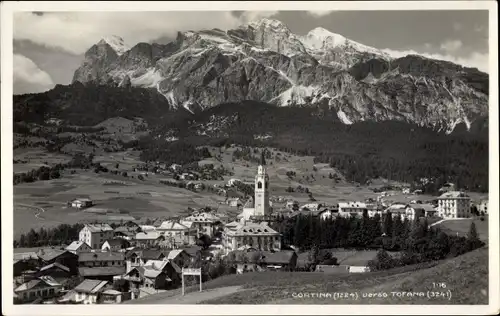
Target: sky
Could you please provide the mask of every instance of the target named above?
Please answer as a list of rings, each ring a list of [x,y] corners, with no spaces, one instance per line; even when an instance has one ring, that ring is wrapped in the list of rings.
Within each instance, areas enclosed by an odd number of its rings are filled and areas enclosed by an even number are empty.
[[[14,94],[41,92],[50,89],[56,84],[70,84],[74,72],[83,61],[85,51],[105,36],[116,35],[121,36],[130,47],[140,42],[154,42],[165,43],[174,39],[178,31],[196,30],[218,28],[225,30],[265,17],[280,20],[295,34],[302,35],[317,27],[321,27],[342,35],[352,40],[387,51],[396,56],[404,56],[411,53],[454,62],[465,66],[474,67],[488,73],[488,11],[454,11],[227,11],[129,12],[16,12],[13,19],[14,57]]]

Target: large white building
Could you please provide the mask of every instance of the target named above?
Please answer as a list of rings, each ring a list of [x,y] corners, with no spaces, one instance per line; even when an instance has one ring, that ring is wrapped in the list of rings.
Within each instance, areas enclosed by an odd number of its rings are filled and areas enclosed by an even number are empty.
[[[343,217],[356,216],[362,216],[363,212],[368,210],[367,208],[367,204],[363,202],[340,202],[342,203],[338,203],[338,205],[339,215]]]
[[[471,202],[470,198],[464,192],[456,191],[451,191],[443,194],[438,198],[438,206],[439,216],[443,218],[467,218],[471,216],[471,209],[470,211]]]
[[[260,250],[269,251],[273,250],[278,251],[281,249],[281,239],[280,234],[271,228],[264,222],[260,223],[248,222],[243,221],[242,223],[234,222],[227,225],[223,234],[224,252],[225,254],[243,248],[254,248]]]
[[[93,249],[101,249],[101,248],[105,241],[113,238],[114,234],[113,229],[107,224],[86,224],[79,234],[79,241],[83,242],[90,246]]]

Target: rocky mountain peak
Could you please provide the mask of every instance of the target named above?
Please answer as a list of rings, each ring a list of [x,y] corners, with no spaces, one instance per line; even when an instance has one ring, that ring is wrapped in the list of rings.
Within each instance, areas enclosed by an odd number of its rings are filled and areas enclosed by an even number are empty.
[[[106,36],[102,38],[100,42],[99,41],[97,45],[102,45],[106,44],[110,46],[116,53],[117,55],[121,55],[130,49],[130,45],[129,47],[122,38],[116,35],[109,35],[111,36]]]
[[[263,28],[267,28],[271,29],[275,31],[284,32],[290,32],[289,28],[282,22],[278,20],[265,18],[262,18],[262,19],[248,23],[248,25],[254,28],[254,29]]]
[[[236,29],[225,31],[219,29],[178,32],[177,39],[167,45],[140,43],[130,49],[118,36],[102,41],[87,51],[85,62],[75,72],[74,81],[108,84],[110,80],[123,86],[137,86],[157,89],[166,99],[172,109],[184,108],[190,112],[215,106],[219,104],[251,100],[285,106],[326,106],[345,124],[369,120],[397,120],[451,130],[463,121],[468,128],[476,120],[488,115],[488,74],[447,62],[429,59],[422,56],[408,56],[401,58],[392,58],[379,49],[359,43],[320,27],[314,29],[304,36],[293,34],[284,23],[269,18],[243,25]]]

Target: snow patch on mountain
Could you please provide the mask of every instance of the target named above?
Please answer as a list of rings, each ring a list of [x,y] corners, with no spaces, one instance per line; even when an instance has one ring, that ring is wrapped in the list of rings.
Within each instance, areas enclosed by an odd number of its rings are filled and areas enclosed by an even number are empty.
[[[306,48],[310,50],[331,50],[339,47],[353,49],[360,52],[364,52],[382,56],[387,58],[391,57],[388,54],[376,48],[365,45],[349,39],[339,34],[333,33],[326,29],[321,27],[317,27],[309,32],[306,36],[300,37],[299,38]]]
[[[182,106],[191,113],[194,114],[194,112],[190,109],[190,105],[194,104],[191,102],[193,101],[188,100],[188,101],[183,102]]]
[[[157,87],[159,83],[160,82],[164,79],[160,72],[158,70],[154,69],[149,69],[147,72],[140,76],[135,78],[131,78],[131,81],[132,85],[136,86],[149,87]]]
[[[286,91],[281,93],[279,97],[274,99],[280,106],[297,105],[301,105],[309,103],[312,101],[312,96],[319,88],[315,86],[294,85]],[[310,100],[306,99],[310,98]]]
[[[171,108],[174,109],[178,109],[178,105],[177,102],[174,97],[173,91],[166,92],[168,93],[162,94],[165,96],[169,103]]]
[[[353,124],[353,123],[348,117],[345,112],[342,111],[342,109],[339,109],[337,113],[338,118],[340,119],[342,123],[349,125]]]

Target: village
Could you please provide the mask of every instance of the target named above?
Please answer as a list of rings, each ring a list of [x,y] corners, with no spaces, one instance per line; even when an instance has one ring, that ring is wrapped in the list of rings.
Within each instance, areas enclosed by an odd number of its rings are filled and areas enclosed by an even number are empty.
[[[245,201],[241,198],[228,198],[225,203],[240,210],[236,217],[207,208],[192,211],[189,215],[164,221],[155,225],[141,225],[129,220],[114,228],[106,223],[85,224],[79,233],[79,240],[73,240],[65,247],[51,247],[34,252],[14,253],[14,295],[16,303],[75,304],[94,304],[119,303],[179,288],[182,284],[183,268],[200,268],[201,263],[230,258],[233,264],[231,273],[240,274],[252,271],[288,271],[303,270],[303,262],[308,260],[296,247],[284,244],[280,233],[271,227],[275,217],[290,218],[301,215],[308,215],[325,220],[367,216],[371,218],[389,214],[409,219],[424,218],[440,220],[467,218],[471,217],[471,200],[464,192],[454,191],[452,185],[439,197],[432,201],[413,200],[408,203],[384,204],[381,199],[362,201],[342,202],[335,205],[330,205],[316,201],[302,204],[292,200],[284,201],[282,197],[269,196],[270,183],[263,156],[255,174],[254,195]],[[347,273],[365,273],[370,271],[369,266],[356,264],[350,265],[331,262],[314,267],[317,272],[341,270]],[[68,202],[68,206],[79,209],[84,209],[93,205],[93,201],[87,198],[80,198]],[[487,203],[481,203],[477,210],[487,216]],[[225,187],[236,186],[239,180],[232,178]],[[273,200],[275,206],[279,203],[284,206],[273,209]],[[182,178],[189,178],[190,174],[182,174]],[[380,198],[388,194],[383,191]]]

